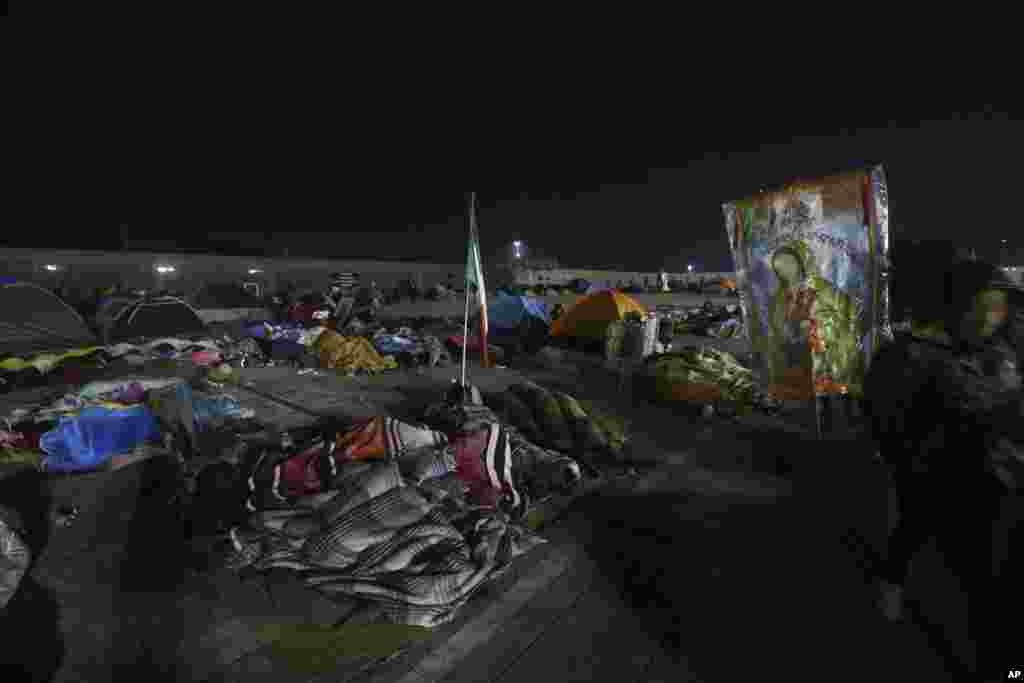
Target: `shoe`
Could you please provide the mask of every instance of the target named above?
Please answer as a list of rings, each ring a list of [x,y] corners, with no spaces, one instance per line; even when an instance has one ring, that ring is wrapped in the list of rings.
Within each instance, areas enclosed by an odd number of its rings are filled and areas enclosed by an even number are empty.
[[[880,583],[880,593],[879,608],[888,621],[896,622],[904,621],[904,612],[903,587],[883,581]]]

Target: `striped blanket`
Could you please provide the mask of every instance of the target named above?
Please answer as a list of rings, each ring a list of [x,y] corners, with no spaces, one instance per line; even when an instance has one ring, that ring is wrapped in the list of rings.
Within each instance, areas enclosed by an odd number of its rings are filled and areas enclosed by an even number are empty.
[[[338,489],[351,471],[350,466],[357,463],[384,462],[398,462],[401,466],[401,474],[414,484],[455,471],[455,454],[447,445],[447,436],[423,426],[409,424],[390,417],[376,417],[358,422],[351,428],[332,436],[317,436],[297,452],[266,450],[255,461],[248,476],[249,498],[247,504],[248,511],[289,508],[301,497]]]
[[[393,459],[410,450],[419,449],[426,447],[443,447],[448,441],[443,433],[431,430],[425,426],[409,424],[391,417],[380,416],[359,422],[351,429],[337,438],[337,457],[341,460]]]
[[[232,530],[234,552],[228,562],[233,568],[251,567],[263,571],[278,567],[299,571],[307,585],[327,595],[341,595],[379,603],[394,622],[432,627],[450,621],[461,607],[485,584],[502,573],[513,559],[543,542],[537,535],[511,524],[502,512],[463,508],[460,515],[448,514],[433,496],[425,496],[418,488],[404,485],[396,463],[381,463],[362,470],[342,483],[343,489],[330,498],[321,495],[317,504],[298,506],[290,510],[255,514],[246,527]],[[301,539],[288,532],[304,525],[311,532]]]
[[[28,547],[21,537],[15,530],[18,525],[15,514],[0,507],[0,611],[4,608],[14,595],[31,561],[31,554]]]
[[[513,475],[513,455],[508,433],[504,427],[497,423],[488,423],[480,430],[462,437],[454,443],[457,476],[468,486],[470,497],[478,504],[488,508],[504,510],[514,518],[521,518],[527,511],[527,498],[520,493]]]

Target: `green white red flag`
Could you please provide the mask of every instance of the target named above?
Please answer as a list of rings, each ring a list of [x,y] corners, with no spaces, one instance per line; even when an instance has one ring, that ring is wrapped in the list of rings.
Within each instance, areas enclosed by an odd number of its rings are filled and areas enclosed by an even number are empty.
[[[487,305],[486,293],[476,220],[475,201],[475,193],[473,193],[470,211],[470,223],[466,270],[467,296],[471,293],[470,287],[475,294],[476,305],[479,311],[480,329],[480,339],[482,354],[482,363],[484,367],[488,367],[487,340],[488,328]]]

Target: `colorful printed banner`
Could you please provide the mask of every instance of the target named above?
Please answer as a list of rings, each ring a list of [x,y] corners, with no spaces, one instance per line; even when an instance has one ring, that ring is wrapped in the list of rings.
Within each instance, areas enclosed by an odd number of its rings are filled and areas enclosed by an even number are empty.
[[[887,294],[880,278],[889,253],[888,204],[884,170],[879,167],[816,181],[802,182],[723,206],[749,338],[762,374],[767,380],[769,394],[781,400],[799,400],[834,394],[862,395],[864,372],[881,334],[887,334]]]

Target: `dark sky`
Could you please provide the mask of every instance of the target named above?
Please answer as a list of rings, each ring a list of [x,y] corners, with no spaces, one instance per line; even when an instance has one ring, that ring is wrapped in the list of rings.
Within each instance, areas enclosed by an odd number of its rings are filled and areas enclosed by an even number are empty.
[[[858,129],[821,121],[795,122],[788,128],[720,128],[706,136],[700,128],[708,123],[680,120],[680,130],[632,144],[627,137],[595,137],[591,143],[548,149],[541,144],[507,155],[485,150],[472,155],[454,147],[445,157],[391,149],[369,163],[363,155],[328,171],[314,166],[265,178],[244,169],[209,187],[183,185],[170,200],[149,206],[137,199],[120,208],[128,227],[119,231],[115,222],[85,235],[63,234],[59,243],[64,246],[116,248],[119,240],[165,240],[158,248],[177,247],[253,253],[278,253],[287,245],[292,255],[419,259],[459,263],[465,258],[466,190],[478,191],[480,235],[485,259],[494,259],[515,238],[571,267],[680,268],[693,261],[706,271],[731,268],[720,205],[797,177],[811,177],[877,163],[884,164],[888,177],[893,228],[909,238],[955,238],[985,254],[998,248],[999,240],[1024,241],[1015,206],[1023,128],[1008,115],[982,109],[974,113],[868,122]],[[58,246],[26,233],[36,246]]]

